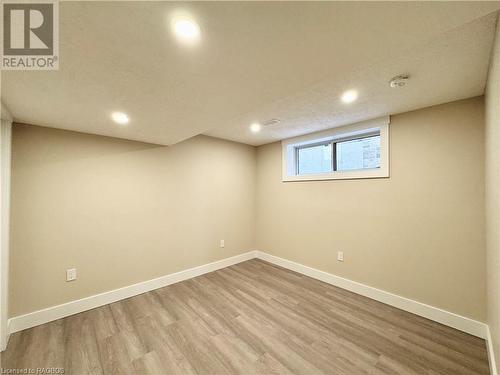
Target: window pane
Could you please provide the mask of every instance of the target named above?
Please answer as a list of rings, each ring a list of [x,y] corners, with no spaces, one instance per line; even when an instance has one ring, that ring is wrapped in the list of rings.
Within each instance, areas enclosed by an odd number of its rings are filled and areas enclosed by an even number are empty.
[[[380,135],[359,139],[341,142],[337,142],[336,150],[337,170],[339,171],[365,169],[378,168],[380,167]]]
[[[308,147],[300,148],[297,149],[297,158],[298,174],[307,174],[331,172],[332,170],[332,143],[324,144]]]

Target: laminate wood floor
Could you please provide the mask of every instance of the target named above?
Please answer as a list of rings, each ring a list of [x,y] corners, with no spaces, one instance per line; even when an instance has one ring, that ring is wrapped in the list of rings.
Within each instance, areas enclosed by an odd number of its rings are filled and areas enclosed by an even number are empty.
[[[485,341],[431,321],[256,259],[147,293],[17,333],[12,336],[7,350],[1,356],[3,368],[64,368],[66,374],[344,374],[430,374],[489,374]]]

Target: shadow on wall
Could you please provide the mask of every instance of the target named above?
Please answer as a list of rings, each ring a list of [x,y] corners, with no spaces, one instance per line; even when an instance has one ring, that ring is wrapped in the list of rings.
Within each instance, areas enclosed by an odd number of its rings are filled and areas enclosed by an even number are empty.
[[[77,159],[94,158],[101,156],[108,156],[130,152],[134,152],[155,149],[165,150],[168,146],[152,144],[116,138],[77,132],[18,123],[13,123],[13,141],[14,147],[17,140],[21,139],[29,146],[36,146],[40,150],[39,157],[44,163],[68,161],[68,158],[73,160]],[[29,131],[30,136],[25,138],[23,134]],[[75,137],[76,133],[80,137]],[[46,142],[49,138],[51,142]]]

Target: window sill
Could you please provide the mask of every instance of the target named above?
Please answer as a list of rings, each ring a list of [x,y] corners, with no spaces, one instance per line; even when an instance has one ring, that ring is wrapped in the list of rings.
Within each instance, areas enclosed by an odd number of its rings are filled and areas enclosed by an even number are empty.
[[[374,169],[372,170],[362,170],[348,171],[327,173],[315,174],[300,175],[288,176],[283,176],[282,182],[310,181],[333,180],[360,179],[390,178],[389,171],[381,169]]]

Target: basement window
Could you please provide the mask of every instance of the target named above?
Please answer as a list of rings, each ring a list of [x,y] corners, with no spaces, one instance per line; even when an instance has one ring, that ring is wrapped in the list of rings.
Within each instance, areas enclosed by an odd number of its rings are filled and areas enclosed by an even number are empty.
[[[283,163],[283,181],[323,180],[330,179],[349,179],[389,177],[389,117],[367,121],[360,123],[336,128],[321,132],[282,141]]]

